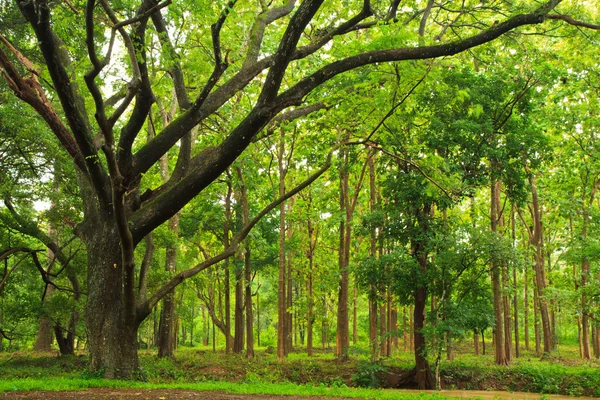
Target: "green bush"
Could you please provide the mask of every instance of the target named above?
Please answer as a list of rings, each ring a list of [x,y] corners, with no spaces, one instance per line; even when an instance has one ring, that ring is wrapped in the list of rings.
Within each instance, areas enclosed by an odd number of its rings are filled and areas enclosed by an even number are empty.
[[[380,375],[388,372],[387,368],[381,364],[377,362],[363,361],[359,361],[356,366],[356,371],[352,378],[353,384],[359,387],[378,388],[381,386],[381,382]]]

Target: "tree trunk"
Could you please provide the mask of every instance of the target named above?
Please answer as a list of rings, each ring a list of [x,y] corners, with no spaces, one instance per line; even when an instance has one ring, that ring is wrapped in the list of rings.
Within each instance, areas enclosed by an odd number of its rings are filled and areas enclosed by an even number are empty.
[[[89,353],[89,366],[91,371],[103,371],[104,378],[129,378],[135,375],[139,370],[137,338],[138,323],[135,316],[133,293],[123,292],[125,287],[122,258],[117,229],[113,224],[97,222],[88,226],[90,230],[85,232],[88,257],[88,293],[86,309],[87,342]]]
[[[507,365],[506,351],[505,349],[503,321],[503,304],[502,299],[501,276],[502,265],[492,262],[491,269],[492,290],[493,296],[494,318],[495,323],[494,332],[495,356],[495,361],[497,365]],[[493,179],[491,185],[491,228],[492,232],[497,232],[498,216],[498,210],[500,206],[500,182]]]
[[[358,289],[358,285],[355,278],[353,296],[353,326],[352,333],[353,341],[353,345],[356,345],[358,340],[357,325],[357,311]]]
[[[480,355],[479,340],[479,334],[477,328],[475,328],[473,333],[474,347],[475,355],[478,356]]]
[[[253,322],[252,290],[251,284],[252,282],[251,259],[251,250],[249,244],[246,244],[244,253],[245,271],[245,279],[246,283],[245,292],[246,327],[246,339],[247,359],[254,359],[254,345]],[[247,211],[247,201],[244,209]]]
[[[415,348],[416,380],[418,389],[422,390],[435,389],[435,383],[427,358],[426,340],[423,330],[425,326],[425,317],[427,298],[427,287],[425,281],[416,288],[414,295],[415,299],[414,316],[414,344]],[[422,238],[419,238],[411,244],[413,251],[413,255],[418,263],[422,276],[425,276],[427,269],[427,262],[428,255],[425,245],[421,242]],[[420,229],[423,236],[426,236],[428,232],[428,219],[431,211],[430,206],[425,205],[418,216]]]
[[[538,291],[534,288],[534,324],[535,342],[535,346],[536,356],[539,357],[541,356],[541,340],[540,319],[539,312],[540,308],[539,299],[539,295]]]
[[[403,308],[403,319],[402,317],[403,323],[403,352],[407,352],[409,347],[408,344],[408,332],[407,332],[409,328],[407,322],[407,311],[405,305]]]
[[[528,284],[528,280],[527,267],[523,271],[524,291],[524,333],[525,349],[530,352],[530,346],[529,323],[529,299]]]
[[[51,320],[46,314],[42,314],[40,318],[37,336],[36,341],[34,346],[34,350],[40,352],[49,352],[52,350],[51,346],[53,342],[53,325]],[[48,284],[41,303],[44,304],[50,299],[54,290],[54,287]]]
[[[514,292],[512,300],[513,304],[514,322],[515,348],[515,357],[520,357],[519,332],[518,307],[518,303],[517,299],[518,297],[517,276],[517,268],[513,266],[513,288]],[[511,226],[512,246],[516,251],[516,226],[515,209],[514,204],[511,210]]]
[[[286,316],[285,333],[285,355],[289,354],[293,349],[293,310],[293,293],[292,264],[292,254],[288,252],[286,261],[287,265],[286,278],[287,282],[286,287],[286,303],[285,312]],[[291,227],[288,227],[288,238],[292,238],[293,232]],[[288,204],[290,210],[292,204]]]
[[[277,336],[278,340],[277,353],[279,362],[283,362],[286,354],[286,324],[287,320],[286,303],[286,268],[285,245],[286,234],[285,217],[285,203],[280,203],[279,237],[279,253],[278,276],[278,309]],[[278,156],[279,176],[279,195],[282,196],[285,194],[285,177],[286,169],[284,165],[284,153],[285,149],[284,132],[282,128],[280,139]]]
[[[423,330],[425,323],[425,313],[427,296],[425,288],[421,287],[415,291],[414,325],[414,341],[415,351],[416,373],[416,378],[418,389],[423,390],[433,389],[435,384],[428,361],[427,360],[425,334],[424,336]]]
[[[340,180],[339,203],[342,216],[339,226],[339,246],[338,253],[339,274],[340,278],[339,283],[338,299],[337,318],[336,345],[336,356],[339,361],[348,361],[349,335],[349,316],[348,308],[349,286],[349,277],[348,262],[349,248],[350,222],[348,217],[349,211],[349,189],[348,182],[349,178],[348,169],[348,148],[344,147],[342,151],[343,164],[341,165],[339,174]]]
[[[378,331],[377,333],[378,323],[377,294],[377,288],[374,281],[370,283],[369,290],[369,337],[371,352],[371,360],[375,361],[379,359],[379,354]],[[369,192],[370,200],[369,204],[371,213],[375,211],[377,196],[375,166],[373,158],[370,158],[368,162],[369,168]],[[370,250],[369,255],[374,259],[377,255],[377,228],[372,228],[370,235]]]
[[[243,352],[244,348],[244,332],[245,328],[244,313],[244,291],[243,268],[237,262],[235,276],[236,281],[235,288],[234,324],[234,335],[233,352],[238,354]]]
[[[585,291],[587,285],[590,272],[590,263],[588,259],[584,257],[581,264],[581,283],[580,287],[582,288],[581,303],[582,314],[581,317],[581,322],[583,357],[585,359],[591,359],[590,336],[589,311],[588,300]],[[588,234],[586,233],[584,227],[584,234]]]
[[[533,222],[533,229],[530,240],[531,244],[535,246],[535,275],[536,289],[542,326],[544,349],[544,353],[548,353],[552,351],[554,342],[552,335],[548,302],[545,296],[546,285],[547,287],[545,269],[543,243],[543,228],[541,216],[541,208],[539,202],[535,179],[532,175],[529,179],[532,193],[532,204],[531,211]]]
[[[159,325],[158,336],[158,357],[172,357],[175,347],[175,322],[176,318],[175,311],[175,290],[171,290],[162,300],[162,308]],[[178,246],[177,242],[167,245],[166,250],[165,269],[169,275],[173,275],[176,270]],[[175,237],[178,237],[179,228],[180,214],[178,213],[170,219],[168,224],[169,230]]]

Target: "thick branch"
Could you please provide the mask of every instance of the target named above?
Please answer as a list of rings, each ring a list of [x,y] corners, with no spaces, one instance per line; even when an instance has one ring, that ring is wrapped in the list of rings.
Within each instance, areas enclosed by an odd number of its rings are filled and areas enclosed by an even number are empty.
[[[522,26],[539,24],[543,22],[547,13],[562,0],[553,0],[529,14],[521,14],[499,23],[480,33],[467,38],[441,45],[410,48],[401,48],[385,50],[378,50],[364,53],[331,63],[309,76],[303,79],[282,94],[278,96],[279,101],[298,101],[323,83],[344,72],[366,65],[385,62],[428,59],[454,55],[472,48],[492,41],[510,31]]]
[[[16,96],[34,108],[49,126],[54,134],[68,153],[77,167],[83,172],[87,174],[87,167],[84,158],[77,145],[66,126],[62,122],[60,118],[46,97],[42,88],[34,75],[32,78],[23,78],[11,62],[5,52],[0,47],[0,73]],[[0,39],[5,45],[9,46],[10,44],[0,34]],[[10,46],[9,49],[13,49],[18,52],[14,47]]]
[[[99,161],[83,100],[79,93],[66,68],[71,63],[64,47],[52,30],[50,22],[50,9],[47,3],[19,2],[20,10],[33,28],[51,77],[72,132],[79,148],[84,157],[87,168],[90,173],[92,183],[99,198],[106,205],[109,201],[107,186],[107,176]]]

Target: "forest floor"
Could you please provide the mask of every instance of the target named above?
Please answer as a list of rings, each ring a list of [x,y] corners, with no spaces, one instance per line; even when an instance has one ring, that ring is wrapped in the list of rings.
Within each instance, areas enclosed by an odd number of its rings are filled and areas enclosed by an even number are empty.
[[[291,353],[284,363],[279,363],[269,349],[258,349],[254,360],[249,361],[242,355],[226,355],[224,351],[195,347],[178,349],[174,359],[159,359],[153,351],[140,351],[141,382],[104,380],[98,375],[87,371],[87,355],[83,353],[69,357],[29,352],[0,353],[0,399],[92,399],[224,399],[316,399],[331,396],[338,398],[406,398],[439,399],[445,397],[494,399],[492,398],[564,399],[574,396],[600,397],[600,360],[581,361],[576,347],[561,346],[559,351],[542,360],[529,351],[506,367],[495,366],[493,355],[472,355],[466,345],[463,351],[457,351],[455,361],[442,360],[439,371],[443,391],[419,395],[412,385],[398,385],[398,377],[414,367],[413,353],[400,351],[375,363],[368,360],[368,353],[355,349],[349,363],[338,363],[330,351],[321,351],[309,358],[300,351]]]
[[[266,395],[232,394],[225,393],[170,389],[159,389],[155,390],[95,388],[81,391],[44,391],[10,392],[0,393],[0,399],[70,400],[105,400],[109,399],[120,400],[276,400],[316,400],[321,399],[325,397],[282,395]],[[574,397],[557,395],[545,395],[530,393],[517,392],[473,391],[444,390],[436,393],[445,397],[454,398],[474,398],[484,400],[502,399],[551,400],[574,400]],[[400,390],[399,393],[405,394],[413,393],[417,399],[424,392]],[[333,397],[327,399],[344,400],[350,400],[353,398]],[[577,397],[578,400],[595,400],[591,397]]]

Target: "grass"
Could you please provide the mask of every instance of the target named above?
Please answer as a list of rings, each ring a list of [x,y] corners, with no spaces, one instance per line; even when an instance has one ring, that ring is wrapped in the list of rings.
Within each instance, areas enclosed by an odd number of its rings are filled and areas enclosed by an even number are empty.
[[[42,379],[27,378],[29,379],[13,379],[5,381],[0,381],[0,392],[17,391],[47,390],[52,391],[82,390],[92,388],[109,388],[116,389],[121,388],[144,389],[174,389],[224,392],[234,394],[288,395],[302,396],[339,397],[381,400],[396,399],[401,400],[410,399],[436,400],[449,398],[436,393],[401,393],[397,391],[384,390],[304,385],[298,385],[290,383],[268,383],[252,384],[248,383],[236,384],[229,382],[174,383],[170,384],[157,384],[129,381],[94,379],[74,379],[64,378]]]
[[[292,353],[284,363],[279,363],[274,354],[268,354],[262,349],[257,349],[255,360],[249,361],[242,355],[225,355],[223,351],[213,353],[211,349],[193,348],[182,348],[177,351],[175,360],[157,358],[154,352],[140,351],[140,364],[145,382],[103,380],[86,370],[87,356],[59,357],[30,352],[0,353],[0,391],[23,390],[73,390],[97,387],[120,388],[167,388],[227,391],[233,393],[241,393],[288,394],[322,396],[335,394],[346,397],[388,398],[388,392],[369,389],[355,389],[348,386],[368,385],[376,386],[382,383],[376,375],[386,370],[398,374],[413,367],[412,354],[399,351],[392,357],[383,359],[378,365],[370,363],[365,354],[356,353],[350,363],[336,363],[331,353],[321,352],[311,359],[300,353]],[[600,396],[600,370],[598,361],[580,361],[576,347],[561,346],[561,351],[544,360],[540,360],[530,353],[513,361],[509,367],[495,367],[493,355],[477,356],[459,351],[455,362],[442,361],[441,374],[448,389],[516,391],[583,396]],[[391,391],[392,395],[399,396],[399,391]]]

